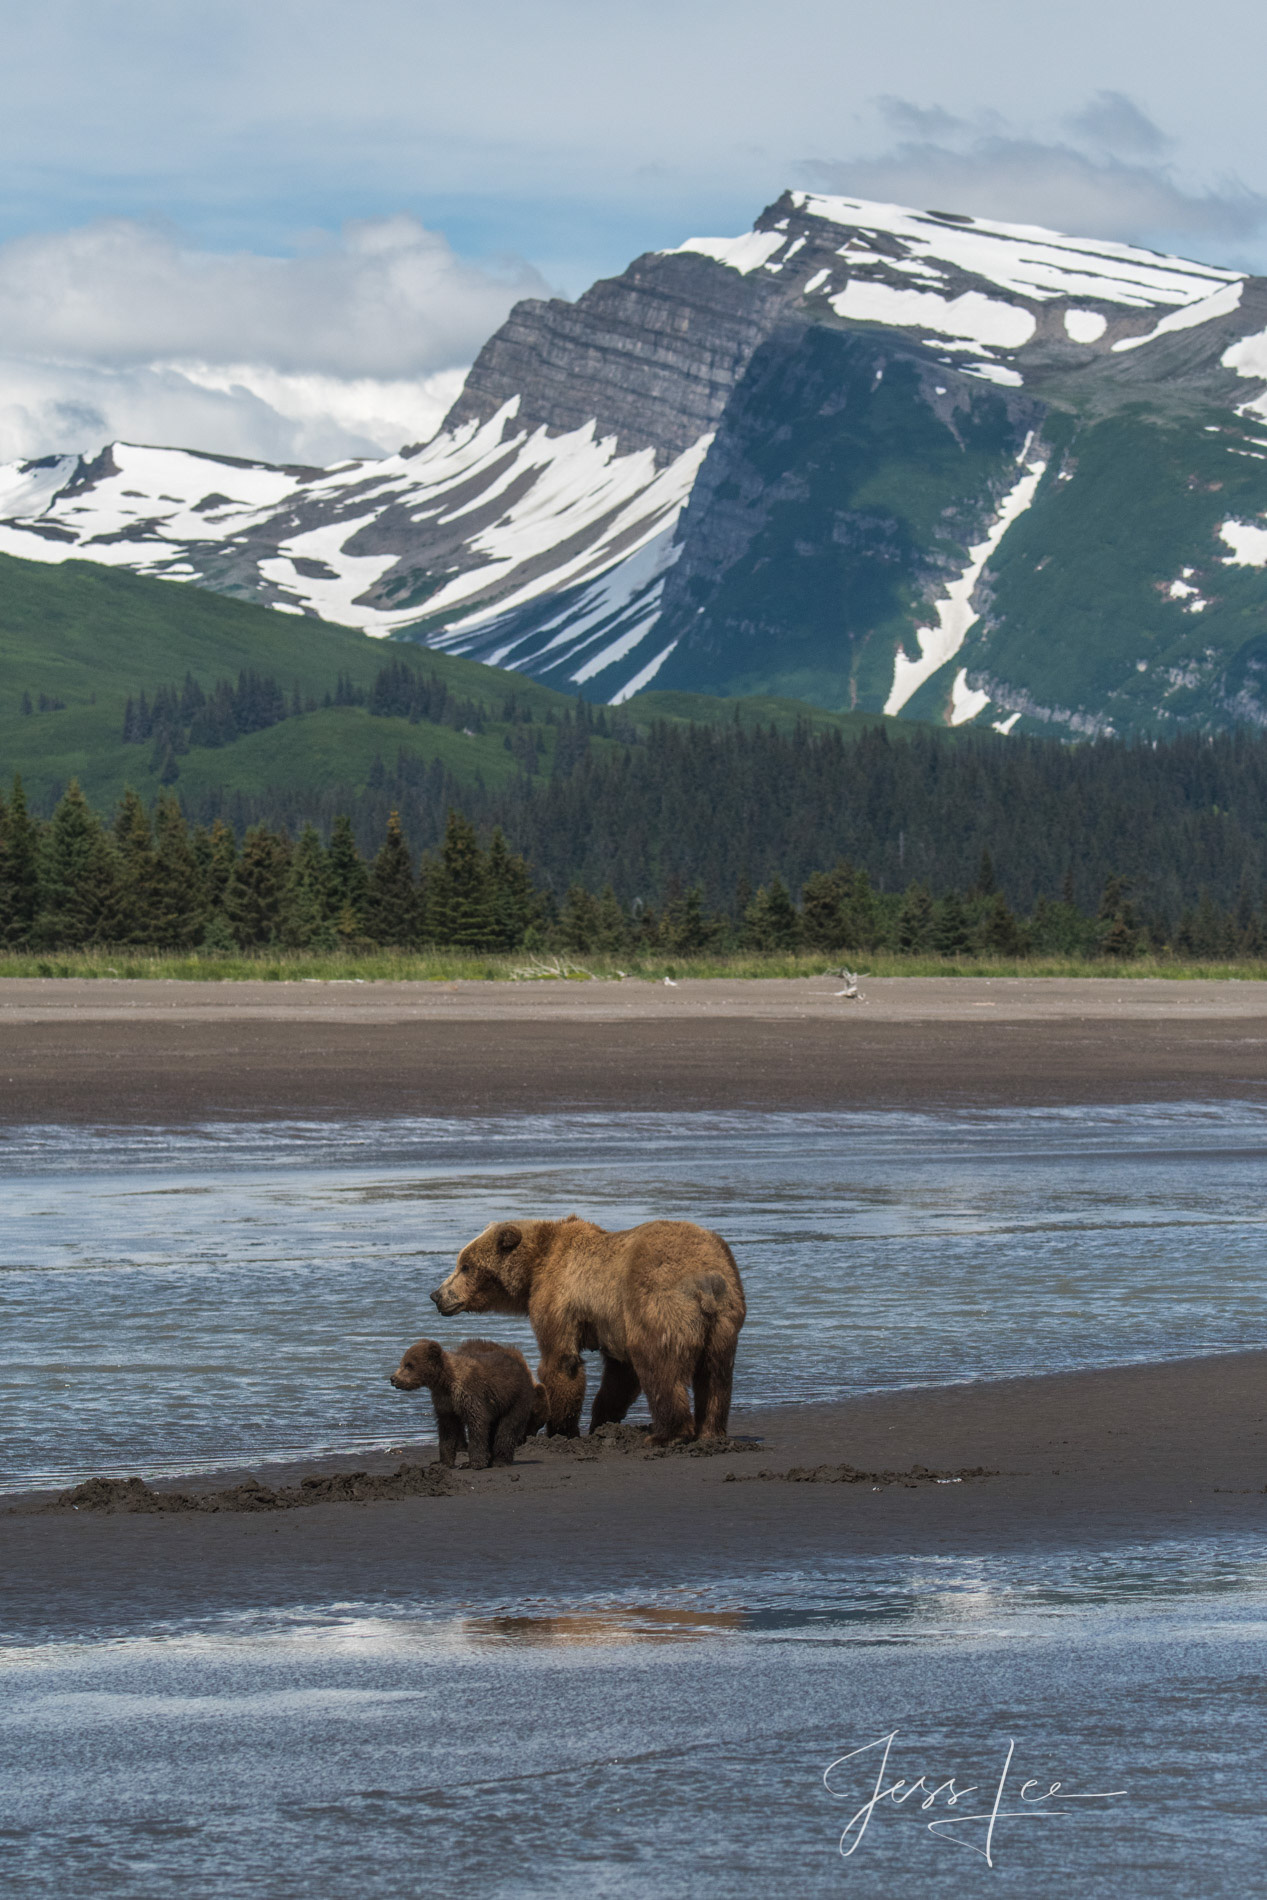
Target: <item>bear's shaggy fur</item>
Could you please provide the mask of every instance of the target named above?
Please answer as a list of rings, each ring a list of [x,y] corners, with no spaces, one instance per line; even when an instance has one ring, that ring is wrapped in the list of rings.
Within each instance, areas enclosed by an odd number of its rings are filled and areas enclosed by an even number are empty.
[[[409,1348],[389,1382],[400,1391],[430,1387],[436,1417],[440,1464],[453,1467],[459,1449],[468,1448],[471,1469],[513,1463],[517,1447],[548,1420],[546,1392],[535,1382],[521,1351],[481,1339],[466,1340],[452,1353],[444,1351],[437,1342],[422,1338]]]
[[[455,1270],[431,1296],[442,1314],[498,1312],[529,1315],[542,1356],[538,1374],[547,1392],[550,1432],[576,1436],[585,1394],[584,1350],[601,1350],[604,1370],[591,1415],[590,1430],[623,1419],[640,1390],[645,1391],[652,1416],[652,1442],[659,1445],[684,1437],[726,1436],[735,1351],[746,1308],[741,1280],[731,1250],[718,1235],[686,1221],[654,1221],[622,1232],[610,1232],[572,1215],[568,1219],[494,1223],[460,1252]]]

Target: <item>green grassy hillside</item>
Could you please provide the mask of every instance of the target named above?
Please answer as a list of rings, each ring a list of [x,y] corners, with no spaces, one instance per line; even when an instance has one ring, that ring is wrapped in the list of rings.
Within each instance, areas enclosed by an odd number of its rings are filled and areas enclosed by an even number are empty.
[[[532,718],[542,743],[538,770],[549,772],[559,720],[575,706],[569,697],[517,674],[303,617],[273,611],[184,584],[154,580],[84,562],[47,565],[0,556],[0,776],[20,772],[36,807],[46,807],[71,778],[78,778],[91,802],[106,809],[128,783],[148,801],[158,794],[160,763],[151,744],[124,743],[123,724],[127,700],[193,676],[206,691],[246,669],[274,677],[288,698],[295,691],[318,707],[218,747],[194,746],[179,757],[176,788],[187,800],[216,789],[259,797],[276,788],[319,795],[337,786],[363,791],[378,760],[392,772],[399,757],[443,766],[458,782],[496,790],[521,769],[506,744],[514,725],[504,717],[508,695]],[[836,713],[772,695],[720,700],[697,694],[648,691],[630,702],[621,715],[642,727],[659,720],[682,724],[831,729],[853,739],[878,726],[910,727],[875,714]],[[368,691],[383,666],[398,658],[422,675],[437,675],[455,697],[480,708],[482,729],[474,734],[452,724],[374,716],[361,705],[320,705],[342,677]],[[62,705],[40,712],[40,698]],[[610,741],[592,740],[600,755]],[[24,695],[37,710],[23,713]]]
[[[404,656],[419,673],[437,673],[454,695],[478,703],[491,717],[475,738],[446,725],[373,717],[357,705],[321,708],[217,748],[195,748],[181,758],[178,790],[190,794],[216,785],[254,793],[278,785],[318,792],[335,782],[363,786],[377,757],[392,765],[399,752],[428,763],[437,759],[458,778],[493,786],[515,773],[501,714],[508,691],[540,721],[570,706],[568,698],[534,682],[468,661],[383,641],[313,619],[276,612],[186,585],[153,580],[84,562],[48,565],[0,556],[0,773],[20,771],[34,800],[42,805],[74,776],[95,804],[108,804],[128,782],[147,800],[159,790],[151,746],[123,743],[122,729],[127,698],[194,676],[206,690],[246,668],[274,676],[285,691],[321,701],[342,675],[366,690],[390,659]],[[23,695],[65,703],[61,709],[23,714]]]

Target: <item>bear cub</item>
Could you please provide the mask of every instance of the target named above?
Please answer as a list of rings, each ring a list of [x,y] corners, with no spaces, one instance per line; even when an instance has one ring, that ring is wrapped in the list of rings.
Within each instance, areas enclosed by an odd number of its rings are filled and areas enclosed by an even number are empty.
[[[436,1341],[421,1338],[408,1349],[389,1381],[398,1390],[413,1391],[425,1386],[430,1389],[436,1418],[440,1464],[453,1467],[459,1450],[467,1447],[469,1469],[512,1464],[517,1447],[548,1421],[545,1389],[535,1382],[521,1351],[480,1339],[464,1340],[454,1352],[445,1352]]]

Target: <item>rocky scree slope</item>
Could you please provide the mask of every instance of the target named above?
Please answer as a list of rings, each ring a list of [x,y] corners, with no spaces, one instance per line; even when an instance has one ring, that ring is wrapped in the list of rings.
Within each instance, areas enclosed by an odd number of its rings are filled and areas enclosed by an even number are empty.
[[[0,470],[0,550],[40,559],[90,558],[419,641],[612,702],[648,688],[720,694],[775,693],[830,707],[1053,733],[1154,732],[1267,722],[1267,281],[1107,242],[847,199],[788,192],[739,239],[701,239],[643,258],[578,299],[522,302],[484,348],[439,435],[385,460],[303,470],[116,443],[93,460],[67,456]]]

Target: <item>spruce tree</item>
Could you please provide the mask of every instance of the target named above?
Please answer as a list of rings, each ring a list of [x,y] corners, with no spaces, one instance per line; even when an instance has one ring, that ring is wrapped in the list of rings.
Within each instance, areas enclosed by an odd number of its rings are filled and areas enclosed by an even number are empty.
[[[206,910],[213,915],[222,909],[226,893],[237,859],[237,844],[232,829],[221,819],[216,819],[206,837],[205,862],[202,862],[203,852],[198,852],[203,882],[203,894]]]
[[[328,900],[325,855],[319,835],[312,825],[305,828],[294,851],[283,897],[281,929],[282,941],[289,947],[307,947],[319,942],[325,947],[333,947],[334,934],[327,920]]]
[[[283,893],[289,868],[288,841],[261,824],[248,829],[225,891],[223,910],[236,942],[243,948],[258,947],[277,942],[280,931]]]
[[[76,780],[71,780],[43,837],[39,868],[40,907],[33,935],[40,946],[73,948],[109,940],[114,919],[117,897],[116,859],[112,847],[95,813],[89,807]]]
[[[883,921],[879,903],[866,870],[860,870],[854,878],[846,910],[846,944],[851,948],[872,950],[877,946],[881,938]]]
[[[179,801],[169,793],[159,796],[154,813],[154,849],[149,921],[153,942],[166,947],[184,949],[196,944],[203,932],[208,910],[206,887]]]
[[[815,950],[830,951],[843,947],[847,941],[846,915],[853,879],[846,866],[839,864],[833,871],[812,873],[805,881],[802,894],[802,917],[804,940],[807,946]]]
[[[1000,892],[996,892],[987,904],[978,929],[978,944],[985,954],[1006,957],[1022,954],[1022,943],[1017,920]]]
[[[967,915],[962,898],[956,890],[950,890],[937,907],[932,932],[932,946],[940,957],[951,959],[967,954],[971,948],[971,939]]]
[[[598,900],[582,885],[576,882],[569,888],[562,910],[559,923],[559,934],[565,947],[578,954],[587,954],[596,947],[600,921]]]
[[[598,901],[597,929],[595,949],[611,954],[624,949],[628,936],[628,921],[610,882],[604,886]]]
[[[899,950],[907,954],[917,954],[930,948],[933,940],[934,910],[931,895],[927,887],[915,882],[907,890],[898,916],[897,933]]]
[[[159,943],[164,940],[156,933],[151,915],[154,875],[154,855],[150,821],[142,801],[131,787],[126,786],[119,802],[112,829],[117,865],[117,888],[116,909],[109,933],[112,940],[121,944]]]
[[[659,932],[661,944],[670,951],[689,954],[704,951],[715,944],[720,934],[718,921],[704,912],[702,886],[695,884],[669,901],[661,918]]]
[[[39,832],[29,814],[21,778],[15,774],[11,799],[6,807],[0,799],[0,942],[15,947],[30,944],[39,906]]]
[[[336,817],[326,857],[326,881],[327,915],[336,925],[341,935],[356,936],[364,929],[364,910],[367,880],[366,868],[357,849],[350,819],[345,812]]]
[[[394,810],[388,816],[385,839],[370,868],[364,903],[364,926],[370,938],[380,945],[402,947],[416,942],[417,920],[417,895],[408,848],[402,833],[398,812]]]
[[[786,951],[795,948],[800,935],[800,919],[786,887],[777,876],[768,886],[761,887],[748,907],[743,920],[742,941],[747,948],[770,951]]]
[[[529,868],[523,857],[511,853],[499,826],[493,831],[486,860],[486,882],[491,925],[490,943],[495,949],[512,950],[519,946],[536,916],[537,902]]]
[[[1101,954],[1118,959],[1128,958],[1136,954],[1139,947],[1140,933],[1133,906],[1128,899],[1129,883],[1123,877],[1114,875],[1106,881],[1097,914],[1098,944]],[[1209,905],[1209,922],[1202,928],[1207,940],[1206,955],[1221,949],[1222,920]]]
[[[489,947],[494,928],[489,897],[486,864],[473,826],[460,814],[450,808],[440,859],[429,875],[427,893],[427,934],[437,943],[461,948],[482,949]]]

